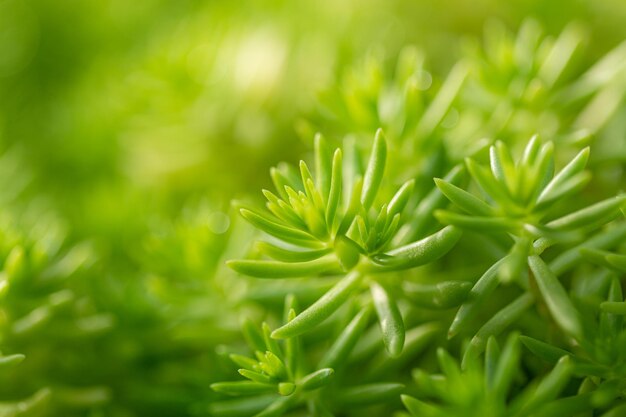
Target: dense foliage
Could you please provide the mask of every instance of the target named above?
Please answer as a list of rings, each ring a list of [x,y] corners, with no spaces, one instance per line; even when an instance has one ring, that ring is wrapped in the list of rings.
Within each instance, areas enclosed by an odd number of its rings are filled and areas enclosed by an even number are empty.
[[[269,416],[547,416],[626,416],[626,63],[626,7],[619,2],[492,2],[318,1],[170,2],[157,0],[96,2],[36,0],[0,0],[0,417]]]

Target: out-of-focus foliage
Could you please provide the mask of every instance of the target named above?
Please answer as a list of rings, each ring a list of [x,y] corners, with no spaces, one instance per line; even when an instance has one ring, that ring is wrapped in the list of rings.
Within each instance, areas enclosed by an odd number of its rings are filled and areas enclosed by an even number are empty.
[[[243,316],[276,329],[285,324],[284,295],[297,294],[301,312],[348,278],[314,270],[311,277],[277,282],[241,277],[224,266],[224,260],[264,254],[250,243],[257,237],[230,207],[232,198],[258,204],[258,190],[270,186],[269,166],[309,158],[314,134],[320,130],[331,144],[350,150],[346,183],[364,172],[376,130],[382,127],[388,143],[384,179],[378,193],[359,200],[356,227],[337,233],[337,224],[320,241],[340,259],[342,270],[358,245],[356,257],[389,267],[394,249],[436,233],[450,223],[435,210],[454,208],[431,180],[442,176],[448,185],[479,194],[462,167],[465,156],[486,164],[488,145],[503,140],[517,158],[533,133],[555,143],[554,162],[560,168],[587,144],[591,147],[589,184],[569,206],[557,199],[551,220],[622,192],[626,182],[626,62],[624,49],[626,6],[620,1],[501,2],[494,0],[437,2],[326,0],[216,2],[150,0],[101,2],[38,0],[0,0],[0,416],[180,416],[213,414],[226,399],[210,385],[237,378],[225,352],[256,353],[245,349],[240,329]],[[580,390],[597,409],[618,415],[624,407],[599,395],[624,386],[623,316],[624,220],[573,236],[518,228],[513,238],[503,230],[496,237],[470,230],[444,260],[398,273],[381,269],[374,280],[362,281],[332,317],[299,338],[304,346],[300,364],[287,364],[291,375],[279,382],[295,384],[287,408],[314,415],[362,413],[385,416],[402,408],[399,393],[462,407],[466,398],[490,398],[484,384],[452,401],[438,390],[426,394],[409,376],[413,366],[438,373],[434,353],[439,345],[461,360],[464,350],[457,338],[445,343],[445,331],[456,315],[469,316],[457,333],[481,347],[504,330],[501,312],[516,314],[524,348],[519,352],[531,389],[550,379],[547,369],[569,353],[574,382],[537,400],[525,398],[520,379],[511,386],[536,408]],[[499,277],[497,261],[507,255],[515,272],[533,249],[529,266],[563,281],[555,306],[544,288],[519,276],[502,282],[487,298],[479,282]],[[515,195],[495,197],[486,202],[499,208],[498,216],[542,227],[532,210],[522,213]],[[469,348],[470,369],[446,381],[452,392],[493,371],[479,365],[481,354]],[[563,331],[563,306],[583,312],[577,344]],[[298,387],[307,374],[326,368],[336,368],[327,386]],[[397,190],[405,183],[402,221],[383,218]],[[320,208],[306,200],[308,211]]]

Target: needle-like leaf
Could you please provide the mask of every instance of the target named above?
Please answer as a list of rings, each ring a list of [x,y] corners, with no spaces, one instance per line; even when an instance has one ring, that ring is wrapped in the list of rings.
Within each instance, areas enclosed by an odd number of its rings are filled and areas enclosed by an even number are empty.
[[[361,202],[364,208],[367,209],[372,205],[382,181],[387,154],[387,147],[383,132],[380,128],[376,133],[371,155],[365,172],[361,197]]]
[[[334,374],[334,370],[329,368],[324,368],[326,369],[321,369],[303,377],[298,383],[304,391],[308,391],[317,389],[329,383]]]
[[[486,299],[497,287],[499,283],[498,279],[498,272],[505,259],[501,259],[487,270],[474,285],[470,291],[468,299],[458,310],[449,329],[448,334],[449,339],[453,337],[465,326],[467,322],[475,313],[480,306],[482,301]]]
[[[319,247],[320,245],[311,234],[292,228],[277,223],[246,209],[240,209],[241,215],[253,225],[263,231],[271,235],[290,243],[307,247]]]
[[[470,214],[478,216],[489,216],[494,214],[494,209],[484,202],[473,195],[450,183],[436,177],[434,180],[437,186],[446,197],[460,208]]]
[[[533,338],[526,336],[520,336],[520,341],[534,354],[544,360],[550,363],[555,363],[562,357],[569,354],[569,352]]]
[[[263,278],[289,278],[336,272],[341,270],[340,264],[335,256],[327,256],[310,261],[302,262],[283,262],[271,261],[249,260],[232,260],[227,262],[227,265],[239,273],[254,277]]]
[[[529,265],[533,273],[539,289],[554,319],[561,328],[569,334],[577,338],[581,338],[583,329],[578,311],[576,310],[560,282],[551,270],[539,256],[533,255],[528,258]]]
[[[488,338],[500,334],[506,328],[515,322],[534,302],[533,296],[529,293],[525,293],[520,296],[510,304],[499,311],[479,329],[475,336],[472,338],[463,358],[462,365],[464,369],[469,359],[478,356],[485,349]]]
[[[275,390],[275,386],[272,384],[267,384],[251,381],[237,381],[235,382],[225,382],[215,383],[210,386],[214,391],[231,395],[245,395],[267,393]]]
[[[331,180],[326,213],[326,221],[329,228],[332,228],[335,220],[335,216],[341,199],[342,191],[342,153],[340,149],[337,149],[333,155]]]
[[[370,283],[372,297],[378,316],[383,336],[383,341],[387,350],[392,357],[397,357],[402,351],[404,345],[405,335],[404,323],[401,314],[395,301],[389,295],[383,287],[375,282]]]
[[[396,383],[371,383],[373,384],[362,385],[346,388],[336,393],[334,400],[343,407],[365,406],[387,400],[398,396],[404,389],[404,385]]]
[[[316,302],[288,323],[277,329],[272,334],[272,338],[287,338],[296,336],[305,332],[313,328],[327,318],[339,308],[346,300],[352,292],[361,284],[363,277],[361,273],[357,271],[353,271],[340,281],[330,290]]]
[[[393,250],[387,253],[388,257],[379,259],[385,270],[397,270],[411,268],[429,263],[443,256],[451,250],[461,237],[462,233],[460,230],[452,226],[447,226],[438,232],[421,240],[414,242]]]
[[[371,313],[371,307],[368,306],[359,311],[357,314],[339,336],[320,361],[320,366],[326,368],[331,368],[335,369],[344,365],[347,358],[368,324]]]
[[[577,156],[569,163],[547,184],[538,198],[538,202],[540,203],[550,198],[551,194],[555,192],[569,179],[582,172],[586,165],[589,158],[590,151],[589,148],[585,148],[577,154]]]
[[[434,284],[420,284],[405,281],[402,286],[405,296],[409,299],[416,305],[430,308],[441,309],[445,309],[457,306],[464,302],[467,298],[472,287],[472,283],[464,281],[446,281]]]

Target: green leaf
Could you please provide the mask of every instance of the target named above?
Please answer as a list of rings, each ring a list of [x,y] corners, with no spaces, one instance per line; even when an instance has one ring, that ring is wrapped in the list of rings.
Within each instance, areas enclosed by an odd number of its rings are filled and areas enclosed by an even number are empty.
[[[550,363],[555,363],[562,357],[566,355],[571,355],[569,352],[533,338],[526,336],[520,336],[520,341],[534,354],[540,358]]]
[[[541,149],[541,141],[538,136],[539,135],[534,134],[531,138],[527,144],[523,153],[520,166],[530,166],[534,165],[537,158]]]
[[[431,135],[447,114],[454,100],[457,96],[469,72],[469,66],[464,62],[458,62],[452,69],[430,105],[424,113],[417,128],[418,135],[421,137],[427,137]]]
[[[282,352],[280,347],[276,340],[271,337],[271,330],[269,326],[266,322],[262,322],[262,330],[264,342],[267,350],[278,356],[282,356]],[[257,351],[257,357],[263,354],[259,351]],[[266,358],[260,357],[259,360],[261,361]],[[265,349],[262,350],[265,351]]]
[[[267,347],[263,335],[255,325],[250,320],[246,318],[242,324],[242,331],[248,345],[253,351],[264,351]]]
[[[293,185],[285,176],[278,168],[270,168],[270,176],[275,188],[283,200],[288,201],[289,197],[285,189],[285,187]]]
[[[418,368],[411,372],[413,379],[418,387],[420,387],[420,394],[430,397],[438,398],[436,397],[444,398],[448,396],[449,388],[448,386],[449,382],[446,378],[439,374],[431,375]],[[441,416],[438,412],[437,416]]]
[[[331,187],[332,169],[332,162],[330,156],[330,152],[326,139],[319,133],[317,133],[314,138],[315,160],[316,188],[320,190],[325,201],[327,201]]]
[[[404,281],[402,285],[405,296],[414,304],[422,307],[438,309],[446,309],[457,306],[464,302],[467,298],[472,287],[472,283],[463,281],[446,281],[434,284],[421,284]]]
[[[575,195],[583,189],[591,180],[591,173],[584,171],[572,177],[567,180],[557,188],[554,189],[551,193],[540,200],[537,200],[537,204],[535,208],[537,211],[545,209],[558,200],[566,197],[570,197]]]
[[[257,371],[258,369],[258,362],[253,359],[250,358],[242,355],[236,354],[230,354],[229,357],[233,362],[242,368],[245,369]]]
[[[230,395],[245,395],[266,393],[271,392],[276,390],[276,386],[272,384],[268,384],[251,381],[238,381],[236,382],[224,382],[214,383],[210,385],[211,389],[218,392]]]
[[[16,365],[20,363],[25,359],[25,355],[21,354],[15,354],[11,355],[5,356],[0,356],[0,369],[8,368]]]
[[[311,417],[336,417],[333,413],[329,411],[328,406],[322,401],[318,400],[308,401],[309,410]]]
[[[346,233],[352,224],[356,215],[357,215],[361,208],[362,208],[359,195],[360,196],[363,185],[363,180],[360,178],[356,180],[356,181],[353,187],[351,196],[350,201],[348,207],[338,228],[336,232],[337,235],[342,235]]]
[[[288,249],[265,242],[259,241],[254,244],[257,251],[278,261],[287,262],[304,262],[314,260],[319,258],[333,251],[329,248],[305,251]]]
[[[604,312],[616,315],[626,315],[626,302],[607,301],[600,303],[600,309]]]
[[[407,409],[413,416],[418,417],[434,417],[442,415],[437,408],[433,406],[408,395],[401,395],[401,399],[403,403]]]
[[[465,327],[469,319],[475,314],[477,309],[481,306],[481,302],[495,290],[499,284],[498,277],[498,273],[501,266],[506,260],[502,259],[489,268],[479,279],[474,285],[470,291],[469,298],[459,309],[448,331],[448,339],[454,337],[461,329]]]
[[[623,205],[626,200],[626,195],[622,195],[605,200],[550,222],[547,226],[559,230],[570,230],[579,229],[591,225],[598,226],[609,222],[619,216],[619,208]]]
[[[487,341],[490,336],[495,336],[499,334],[505,329],[519,319],[519,318],[534,302],[533,295],[527,292],[520,296],[508,305],[499,311],[479,329],[475,336],[471,340],[469,345],[465,352],[462,363],[462,367],[465,368],[467,362],[471,357],[476,357],[482,353],[485,348]]]
[[[289,263],[274,261],[248,260],[235,260],[227,261],[227,265],[239,273],[253,277],[274,279],[277,278],[287,278],[308,276],[340,271],[341,269],[339,262],[335,256],[326,256],[321,258],[305,262],[293,262]]]
[[[547,89],[555,85],[571,61],[574,54],[581,44],[583,40],[583,34],[579,27],[574,24],[569,24],[562,32],[552,46],[549,53],[543,62],[538,74],[541,79],[545,82]]]
[[[508,200],[508,196],[506,190],[503,189],[501,184],[494,178],[492,173],[471,159],[469,157],[466,161],[466,165],[472,177],[484,192],[499,203]]]
[[[332,166],[332,171],[330,188],[326,210],[326,222],[330,230],[332,230],[334,223],[337,210],[341,200],[342,190],[342,153],[340,149],[337,149],[333,155]]]
[[[542,407],[533,414],[533,417],[569,417],[597,408],[599,399],[609,400],[615,397],[615,394],[611,393],[604,393],[594,392],[557,399]]]
[[[461,379],[461,371],[457,363],[447,351],[441,347],[439,347],[436,353],[439,366],[445,377],[450,381],[457,381]]]
[[[582,325],[578,311],[576,310],[560,282],[557,278],[545,263],[539,256],[533,255],[528,258],[529,265],[535,277],[539,289],[545,301],[552,316],[558,325],[567,333],[580,340],[583,332]]]
[[[485,384],[488,389],[491,390],[493,389],[494,380],[500,359],[501,352],[497,341],[494,336],[489,336],[486,347],[484,369],[485,367]]]
[[[370,365],[366,375],[369,380],[379,380],[384,376],[407,367],[413,359],[420,355],[431,343],[440,331],[440,327],[435,321],[417,326],[406,331],[404,347],[400,356],[395,358],[390,357],[386,352],[380,352],[375,361]],[[373,348],[378,351],[380,344],[380,339],[376,339],[376,343]]]
[[[255,227],[271,235],[290,243],[303,246],[312,247],[319,247],[320,243],[310,234],[290,227],[285,226],[267,219],[247,209],[241,209],[240,212],[243,217]]]
[[[530,172],[519,176],[519,180],[520,184],[518,186],[525,198],[525,201],[536,201],[539,195],[545,187],[552,179],[554,175],[554,146],[552,142],[548,142],[542,146]]]
[[[558,277],[584,260],[580,255],[581,248],[600,249],[605,249],[613,247],[626,239],[626,224],[621,223],[605,231],[599,233],[589,238],[583,243],[562,253],[550,262],[550,268]]]
[[[319,367],[337,369],[346,363],[347,358],[368,325],[371,313],[371,306],[366,306],[360,310],[347,326],[336,339],[326,353],[319,363]]]
[[[244,398],[239,398],[234,400],[220,401],[216,401],[211,403],[208,410],[211,416],[226,417],[248,417],[262,410],[272,403],[276,398],[276,394]]]
[[[276,400],[266,408],[260,412],[254,415],[254,417],[277,417],[281,416],[286,413],[289,409],[293,401],[294,397],[290,396],[288,397],[282,397]]]
[[[554,177],[544,188],[539,196],[537,201],[540,203],[546,200],[551,199],[551,195],[555,193],[558,189],[562,188],[565,183],[576,175],[581,173],[584,169],[587,163],[590,153],[590,149],[587,147],[578,153],[576,157],[569,163],[557,174]]]
[[[296,390],[296,385],[290,382],[282,382],[278,384],[278,393],[282,396],[288,396],[295,392],[295,388]]]
[[[269,191],[264,189],[262,192],[268,201],[265,205],[272,214],[286,223],[290,224],[296,228],[305,229],[306,225],[290,205],[289,205]]]
[[[478,216],[491,216],[495,214],[495,212],[493,208],[473,195],[446,181],[438,178],[434,179],[436,185],[449,200],[463,210],[470,214]]]
[[[599,337],[607,339],[612,338],[618,339],[623,327],[624,317],[619,314],[614,314],[611,310],[615,311],[615,306],[605,306],[604,309],[601,303],[600,307],[602,311],[600,315],[599,333]],[[626,303],[623,303],[624,299],[620,280],[616,276],[612,276],[607,298],[607,302],[617,303],[621,303],[621,311],[623,311],[623,315],[626,315]]]
[[[526,266],[526,260],[530,250],[531,240],[525,237],[523,237],[518,239],[507,256],[504,259],[504,261],[501,266],[499,272],[502,282],[507,283],[511,282],[520,276],[520,275]]]
[[[606,255],[606,260],[614,267],[623,272],[626,272],[626,255],[610,254]]]
[[[411,196],[414,187],[415,181],[413,180],[409,180],[402,185],[392,198],[387,208],[387,215],[391,217],[402,212],[407,203]]]
[[[409,222],[402,227],[398,242],[404,242],[414,240],[424,236],[432,227],[435,222],[433,217],[433,213],[436,209],[444,207],[447,202],[447,198],[439,189],[435,187],[420,202]],[[452,184],[460,181],[464,173],[464,167],[461,165],[457,165],[445,176],[444,181]]]
[[[605,413],[600,416],[602,417],[622,417],[626,415],[626,403],[623,403],[613,407],[608,411]]]
[[[490,147],[490,164],[492,173],[495,179],[501,183],[504,189],[514,193],[516,184],[515,179],[515,164],[509,152],[508,147],[499,141],[496,141],[495,145]]]
[[[521,226],[521,222],[512,219],[501,217],[482,217],[459,214],[444,210],[437,210],[434,215],[440,222],[444,224],[456,226],[460,228],[486,233],[509,232],[513,232],[519,230]]]
[[[270,351],[266,351],[264,355],[264,359],[261,363],[261,368],[264,372],[273,377],[280,380],[284,380],[288,377],[286,368],[281,359],[277,355]]]
[[[325,224],[325,219],[322,213],[325,213],[325,205],[322,197],[318,191],[315,187],[314,181],[310,178],[308,178],[305,183],[306,196],[308,197],[309,201],[314,203],[306,205],[316,214],[316,218],[320,219],[319,223],[318,230],[311,228],[311,231],[316,234],[322,234],[326,231]]]
[[[508,338],[501,353],[499,361],[494,373],[493,380],[492,390],[495,394],[496,398],[503,400],[507,397],[507,394],[510,389],[512,383],[516,376],[519,365],[519,359],[521,355],[519,344],[519,338],[517,333],[512,333]]]
[[[551,372],[543,379],[526,402],[522,410],[523,412],[527,413],[535,409],[539,406],[555,399],[565,387],[565,386],[570,380],[572,368],[569,356],[563,356],[558,362]]]
[[[238,373],[246,378],[250,379],[252,381],[262,384],[274,384],[275,380],[269,376],[260,372],[253,371],[246,369],[238,369]]]
[[[328,384],[334,374],[334,370],[330,368],[324,368],[326,369],[321,369],[305,376],[297,383],[304,391],[308,391],[317,389],[322,387]]]
[[[398,396],[404,389],[404,385],[396,383],[373,383],[363,385],[347,387],[338,390],[334,397],[335,401],[345,407],[360,407],[387,401]]]
[[[302,183],[306,192],[307,197],[312,201],[313,200],[313,196],[307,188],[307,182],[311,181],[312,185],[314,182],[313,177],[305,161],[301,160],[300,159],[299,166],[300,174]]]
[[[348,298],[356,288],[360,286],[363,279],[362,274],[357,271],[353,271],[340,281],[331,289],[312,305],[301,313],[290,322],[275,330],[272,334],[272,338],[290,338],[309,331],[327,318],[339,308]]]
[[[370,287],[373,301],[379,320],[383,337],[383,341],[387,350],[392,357],[397,357],[402,351],[404,345],[405,335],[405,330],[402,317],[395,300],[393,300],[382,286],[375,282],[371,282]]]
[[[403,246],[395,249],[387,253],[390,258],[378,258],[382,266],[381,268],[385,270],[399,270],[412,268],[432,262],[440,258],[450,251],[455,246],[462,234],[460,230],[452,226],[447,226],[438,232],[423,239]]]
[[[584,248],[580,248],[580,255],[589,261],[601,266],[611,269],[613,269],[613,265],[607,261],[607,255],[611,254],[611,252],[600,250],[583,247]]]
[[[361,202],[364,208],[367,209],[371,206],[375,198],[382,180],[384,172],[387,152],[386,143],[382,129],[378,129],[375,136],[374,143],[369,161],[364,175],[363,186],[361,197]]]
[[[360,207],[361,188],[358,188],[358,193],[355,193],[355,188],[357,180],[362,180],[364,174],[360,152],[358,148],[357,139],[354,135],[348,135],[344,138],[343,145],[343,183],[342,188],[344,193],[343,197],[343,201],[347,201],[356,200]]]
[[[294,373],[297,372],[299,364],[302,359],[302,348],[301,341],[299,337],[292,337],[285,341],[285,356],[287,370],[290,379],[294,379]],[[290,306],[289,310],[287,313],[286,322],[292,321],[296,316],[296,309]],[[295,300],[295,297],[292,297],[292,300]]]

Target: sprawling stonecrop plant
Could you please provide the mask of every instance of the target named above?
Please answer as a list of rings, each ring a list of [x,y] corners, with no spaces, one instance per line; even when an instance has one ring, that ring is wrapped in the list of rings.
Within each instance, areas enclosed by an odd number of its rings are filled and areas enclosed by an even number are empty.
[[[580,341],[585,337],[581,315],[575,308],[552,268],[541,258],[542,253],[551,246],[560,243],[583,242],[589,234],[620,216],[620,210],[626,202],[626,196],[613,197],[572,212],[564,202],[580,192],[589,179],[589,173],[584,170],[590,149],[584,149],[555,175],[554,170],[553,145],[549,142],[542,146],[536,135],[529,142],[522,156],[515,162],[506,145],[498,141],[489,149],[490,165],[486,167],[471,159],[466,160],[468,170],[485,197],[481,198],[443,180],[435,180],[439,188],[463,213],[441,210],[434,214],[443,223],[491,235],[498,245],[502,245],[508,254],[496,262],[473,286],[469,301],[460,308],[450,328],[449,337],[456,335],[480,305],[480,301],[488,297],[500,283],[515,283],[524,291],[517,300],[492,318],[484,327],[501,318],[498,328],[509,324],[534,302],[534,293],[542,298],[554,320],[564,332]],[[486,342],[482,329],[472,340],[473,353],[483,350]],[[622,235],[621,227],[616,233]]]
[[[243,326],[255,358],[230,356],[248,381],[216,383],[212,388],[219,393],[244,397],[217,402],[211,408],[216,415],[279,415],[306,407],[313,416],[344,415],[335,398],[359,392],[361,404],[379,397],[389,408],[392,396],[402,392],[404,404],[413,415],[563,416],[600,409],[616,415],[624,408],[619,402],[626,385],[626,334],[621,316],[626,312],[618,273],[624,273],[624,256],[609,252],[626,239],[626,225],[623,219],[626,196],[619,195],[591,204],[577,200],[592,177],[586,168],[590,148],[585,148],[558,170],[554,144],[532,136],[520,157],[514,158],[507,145],[498,141],[489,149],[489,164],[479,162],[481,155],[466,159],[465,167],[454,167],[445,179],[434,178],[436,188],[414,204],[414,214],[404,208],[412,197],[412,179],[392,191],[385,179],[387,143],[379,129],[366,165],[355,148],[345,147],[349,156],[344,159],[342,148],[331,152],[321,135],[315,138],[315,176],[302,161],[299,172],[285,165],[271,171],[277,194],[264,190],[267,210],[240,209],[243,218],[269,237],[251,248],[250,259],[227,262],[236,272],[265,280],[266,285],[254,285],[249,300],[263,303],[282,294],[274,281],[289,279],[283,290],[296,292],[311,302],[300,314],[288,306],[284,324],[272,331],[265,323],[262,331],[253,330],[249,323]],[[444,376],[414,371],[415,386],[396,373],[416,361],[438,336],[442,323],[449,324],[448,339],[460,334],[471,337],[461,350],[459,364],[439,345],[437,356]],[[495,261],[473,285],[471,272],[460,273],[440,268],[445,256],[459,241],[471,245],[468,251],[478,253],[477,241]],[[569,276],[583,264],[597,264],[607,269],[586,277]],[[501,354],[496,338],[511,328],[520,329],[525,335],[511,334]],[[367,370],[355,371],[361,386],[345,372],[357,364]],[[378,326],[369,327],[369,312],[376,311]],[[296,359],[295,346],[312,349]],[[341,360],[318,359],[340,353]],[[465,188],[460,187],[465,176],[472,180]],[[437,277],[435,281],[422,278],[425,273]],[[526,356],[530,371],[519,362]],[[309,379],[324,381],[310,387]],[[542,376],[548,363],[554,369]],[[446,312],[458,307],[454,318]],[[417,326],[405,333],[407,323]],[[461,230],[467,230],[467,239],[462,239]],[[417,361],[429,370],[429,363]]]
[[[609,405],[618,397],[623,385],[612,383],[602,383],[598,385],[590,379],[584,379],[578,383],[577,391],[570,395],[561,395],[574,378],[575,366],[570,356],[565,353],[550,358],[557,362],[547,375],[528,382],[529,377],[521,368],[521,350],[518,334],[512,333],[507,339],[502,350],[493,336],[488,339],[483,362],[475,357],[468,361],[463,369],[455,359],[441,347],[437,351],[437,358],[442,374],[430,374],[420,369],[414,370],[413,376],[419,388],[420,399],[405,394],[402,399],[411,416],[420,417],[459,417],[472,416],[497,417],[534,416],[567,417]],[[623,411],[623,406],[618,406],[614,412]]]
[[[626,157],[626,0],[480,2],[340,1],[200,2],[196,1],[0,1],[0,417],[466,417],[626,417]],[[251,203],[270,178],[275,183],[262,205]],[[295,167],[281,163],[266,176],[257,174],[273,162],[306,159]],[[242,215],[225,211],[234,195],[250,204],[237,205]],[[487,22],[484,36],[465,40],[493,16],[504,23]]]
[[[626,377],[626,328],[623,317],[626,313],[626,303],[624,299],[620,277],[626,270],[625,256],[583,246],[579,250],[584,258],[603,267],[600,271],[591,274],[591,279],[581,277],[573,285],[573,297],[581,314],[583,325],[586,331],[586,337],[578,344],[561,348],[527,336],[522,336],[522,342],[537,356],[548,362],[554,362],[556,357],[566,355],[571,359],[574,371],[580,375],[593,377],[596,381],[624,381]],[[550,335],[541,335],[545,338]]]
[[[405,328],[399,306],[395,298],[385,286],[385,275],[391,272],[407,270],[435,261],[447,253],[456,244],[462,233],[454,226],[445,227],[433,234],[420,240],[399,246],[393,245],[393,239],[402,224],[402,212],[411,195],[413,180],[406,181],[386,203],[379,203],[378,195],[385,171],[387,147],[382,131],[378,129],[370,156],[363,172],[358,154],[354,153],[344,161],[341,149],[336,149],[331,155],[323,138],[318,135],[315,141],[315,179],[304,161],[300,162],[300,176],[291,169],[273,169],[271,173],[278,195],[264,190],[267,201],[267,213],[241,208],[242,216],[260,230],[277,239],[276,243],[263,241],[258,243],[256,249],[263,256],[274,260],[257,259],[229,261],[229,265],[238,272],[254,277],[269,279],[308,277],[340,276],[338,282],[313,304],[271,334],[273,338],[289,338],[310,331],[334,313],[350,298],[362,293],[365,288],[369,289],[378,317],[386,348],[393,357],[401,354],[405,338]],[[466,283],[450,282],[446,288],[428,286],[424,290],[442,294],[444,305],[450,297],[458,302],[468,290]]]
[[[236,398],[210,404],[210,413],[215,416],[230,415],[279,416],[291,411],[305,409],[316,415],[337,415],[348,409],[368,407],[397,398],[404,388],[403,384],[392,382],[360,383],[350,376],[350,356],[368,325],[372,310],[371,306],[357,312],[346,326],[338,331],[333,343],[324,350],[322,355],[312,355],[310,343],[303,343],[302,336],[295,336],[280,342],[272,338],[270,327],[264,322],[260,329],[247,320],[243,325],[243,332],[254,357],[233,353],[228,356],[239,368],[238,373],[248,380],[243,381],[219,382],[212,385],[213,390]],[[285,322],[293,320],[296,316],[296,304],[294,296],[287,296]]]
[[[465,59],[471,69],[465,87],[461,92],[459,102],[459,122],[449,137],[452,151],[461,156],[469,152],[459,150],[475,148],[476,140],[484,137],[501,139],[512,145],[523,145],[523,138],[536,133],[552,139],[562,147],[580,147],[588,143],[607,123],[619,108],[626,86],[623,79],[626,75],[626,44],[623,43],[594,64],[586,68],[577,63],[590,38],[580,25],[571,23],[556,37],[547,36],[535,20],[527,19],[521,26],[517,34],[512,33],[500,22],[494,21],[486,25],[483,43],[473,39],[467,44]]]
[[[348,69],[338,82],[319,95],[320,120],[315,124],[332,137],[354,136],[369,147],[371,132],[382,127],[391,143],[390,156],[397,163],[390,167],[393,177],[425,178],[429,182],[433,175],[441,175],[442,164],[445,164],[446,154],[442,139],[447,131],[454,126],[458,118],[458,113],[453,106],[468,74],[467,64],[460,62],[455,65],[444,80],[435,78],[425,65],[426,55],[414,46],[402,48],[394,67],[390,69],[380,55],[372,51],[361,64]]]

